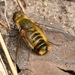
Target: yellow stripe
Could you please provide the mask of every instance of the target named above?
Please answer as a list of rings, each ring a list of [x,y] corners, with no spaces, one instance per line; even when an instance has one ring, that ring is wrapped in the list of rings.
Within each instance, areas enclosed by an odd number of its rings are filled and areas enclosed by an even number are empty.
[[[47,43],[47,40],[44,34],[39,27],[35,24],[34,27],[38,32],[39,33],[41,34],[39,35],[43,37],[43,41],[44,39]]]

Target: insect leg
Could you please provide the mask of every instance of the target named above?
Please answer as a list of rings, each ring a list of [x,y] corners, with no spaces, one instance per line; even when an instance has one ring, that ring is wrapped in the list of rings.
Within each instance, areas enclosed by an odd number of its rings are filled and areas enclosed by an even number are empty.
[[[17,63],[17,55],[20,44],[21,34],[19,34],[18,37],[17,45],[16,52],[16,56],[15,60]]]
[[[21,32],[21,36],[23,36],[23,40],[27,43],[25,44],[29,44],[33,50],[34,48],[30,42],[26,37],[26,33],[27,31],[22,29]]]
[[[24,29],[23,31],[23,28],[20,32],[21,35],[24,41],[27,45],[29,44],[33,50],[33,48],[34,48],[27,38],[26,37],[26,32],[28,32]],[[26,61],[29,61],[30,54],[30,50],[29,49],[28,56],[28,60]]]
[[[52,42],[48,41],[48,42],[52,44],[52,45],[61,46],[60,44],[56,44]]]

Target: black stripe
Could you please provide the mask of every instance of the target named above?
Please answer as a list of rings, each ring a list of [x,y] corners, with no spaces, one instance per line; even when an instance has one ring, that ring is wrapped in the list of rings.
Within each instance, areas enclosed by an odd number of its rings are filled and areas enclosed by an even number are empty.
[[[35,32],[32,37],[33,40],[37,35],[40,35],[40,33],[36,32],[38,33]]]
[[[34,49],[37,49],[43,42],[44,44],[44,40],[39,40],[37,44],[35,45]]]
[[[40,52],[38,51],[40,50],[44,47],[46,47],[46,44],[44,42],[41,46],[36,49],[36,52]]]
[[[37,36],[33,39],[33,43],[42,38],[43,37],[39,35]]]

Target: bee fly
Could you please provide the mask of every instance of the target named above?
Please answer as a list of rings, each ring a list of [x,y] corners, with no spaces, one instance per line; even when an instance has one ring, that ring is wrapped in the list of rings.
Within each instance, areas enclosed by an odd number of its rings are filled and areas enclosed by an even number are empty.
[[[15,22],[17,27],[20,31],[20,33],[23,38],[23,39],[27,45],[31,47],[34,52],[40,55],[44,55],[45,54],[52,49],[51,48],[51,47],[43,32],[41,30],[36,23],[31,20],[23,13],[19,11],[20,12],[15,12],[13,18],[14,22]]]

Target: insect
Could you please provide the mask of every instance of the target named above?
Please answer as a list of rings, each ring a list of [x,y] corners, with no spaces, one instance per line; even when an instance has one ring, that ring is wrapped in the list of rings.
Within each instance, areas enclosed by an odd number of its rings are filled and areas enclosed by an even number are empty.
[[[25,14],[21,12],[17,12],[15,13],[14,14],[13,19],[16,24],[17,28],[18,28],[23,39],[27,45],[31,47],[34,52],[40,55],[44,55],[45,54],[49,51],[51,50],[51,46],[48,41],[41,29],[40,29],[36,23],[31,20],[25,15],[23,15]]]

